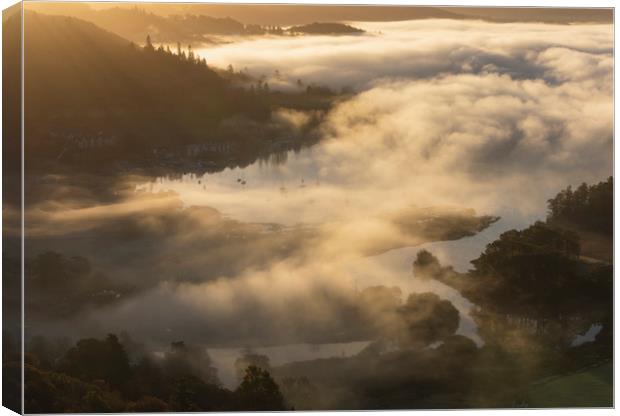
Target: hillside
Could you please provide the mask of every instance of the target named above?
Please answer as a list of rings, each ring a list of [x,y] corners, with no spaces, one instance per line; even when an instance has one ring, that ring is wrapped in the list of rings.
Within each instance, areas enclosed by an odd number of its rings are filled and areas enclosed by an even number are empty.
[[[557,8],[529,7],[450,7],[442,9],[444,10],[455,13],[466,19],[478,19],[499,22],[530,22],[563,24],[576,23],[602,23],[613,24],[613,10],[609,8]]]
[[[34,13],[25,13],[25,56],[26,96],[30,98],[28,107],[60,104],[64,107],[71,106],[93,106],[98,107],[141,106],[166,107],[171,99],[188,99],[187,92],[207,87],[212,94],[222,94],[223,80],[208,68],[179,60],[171,55],[169,60],[131,45],[128,40],[79,19],[61,16],[50,16]]]
[[[326,111],[339,96],[328,91],[309,89],[292,93],[272,91],[266,86],[256,89],[241,84],[228,74],[223,78],[221,70],[211,68],[204,59],[185,51],[149,44],[143,47],[85,21],[72,17],[47,15],[29,11],[25,15],[25,124],[26,138],[25,143],[29,169],[41,170],[60,169],[115,172],[147,169],[151,170],[214,171],[250,163],[259,157],[313,143],[314,137],[298,131],[300,140],[292,140],[286,124],[269,123],[272,111],[282,108]],[[19,49],[10,47],[5,53],[5,74],[13,74],[4,80],[15,85],[19,82]],[[19,18],[6,20],[3,29],[5,38],[19,38]],[[12,157],[17,157],[19,149],[14,149]],[[196,156],[188,159],[188,152]],[[253,81],[250,76],[246,84]]]
[[[315,22],[310,24],[298,26],[294,26],[289,29],[289,32],[293,33],[314,34],[332,35],[347,34],[359,34],[364,33],[364,31],[349,25],[338,23],[319,23]]]
[[[140,6],[149,11],[163,16],[175,14],[199,14],[222,18],[229,17],[247,24],[270,25],[280,25],[284,26],[309,24],[313,22],[396,21],[430,19],[482,20],[504,22],[541,22],[566,24],[571,23],[613,23],[613,10],[609,8],[592,8],[496,7],[439,7],[417,6],[378,6],[312,5],[210,4],[189,3],[185,4],[144,3]],[[105,4],[98,4],[97,8],[106,8]]]
[[[101,137],[98,142],[114,144],[115,151],[127,153],[167,144],[189,142],[207,138],[221,120],[232,115],[243,114],[260,119],[268,116],[270,109],[257,97],[251,97],[244,91],[233,87],[208,67],[204,61],[184,54],[178,55],[168,50],[137,47],[127,40],[80,19],[27,12],[25,16],[25,86],[27,145],[31,158],[49,158],[60,153],[68,141],[75,141],[79,137]],[[17,36],[19,28],[18,19],[9,19],[4,26],[5,35]],[[18,59],[9,59],[17,65]]]
[[[146,10],[141,6],[126,7],[118,6],[96,10],[83,3],[68,4],[56,3],[34,3],[28,5],[26,9],[51,15],[63,15],[75,17],[82,19],[137,43],[143,43],[148,34],[152,37],[153,42],[174,43],[179,42],[199,44],[216,42],[211,36],[228,35],[253,35],[280,32],[279,28],[269,28],[258,25],[247,25],[228,17],[214,17],[192,14],[180,14],[164,16]]]
[[[230,17],[248,24],[271,25],[280,25],[285,26],[310,24],[314,22],[380,21],[396,21],[435,18],[457,19],[460,15],[435,7],[365,6],[330,5],[322,6],[316,5],[232,4],[153,4],[143,5],[150,11],[162,14],[176,14],[191,13],[202,14],[217,17]]]
[[[82,19],[137,43],[143,43],[148,34],[155,43],[193,43],[195,47],[200,44],[221,42],[220,36],[246,36],[268,34],[280,35],[285,33],[280,26],[295,26],[302,29],[293,32],[299,34],[342,34],[342,28],[327,29],[315,25],[332,25],[326,22],[383,21],[395,21],[429,19],[482,20],[501,22],[592,23],[612,23],[613,17],[610,9],[516,8],[430,7],[360,6],[253,5],[179,4],[118,4],[110,5],[90,3],[42,3],[28,3],[25,9],[53,15],[65,15]],[[307,25],[309,30],[303,30]]]

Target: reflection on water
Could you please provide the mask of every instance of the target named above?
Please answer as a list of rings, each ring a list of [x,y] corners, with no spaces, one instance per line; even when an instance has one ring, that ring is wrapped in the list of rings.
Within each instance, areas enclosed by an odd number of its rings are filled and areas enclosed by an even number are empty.
[[[344,221],[355,215],[363,215],[365,209],[374,210],[373,203],[383,206],[381,200],[397,195],[399,186],[407,187],[409,183],[394,183],[394,189],[372,189],[377,185],[369,183],[361,188],[352,186],[346,181],[325,175],[316,154],[316,147],[297,152],[289,152],[284,156],[280,155],[273,159],[259,161],[245,168],[226,169],[222,172],[202,175],[188,174],[177,177],[163,177],[139,186],[137,190],[153,192],[175,191],[186,206],[206,206],[214,208],[233,219],[250,223],[277,223],[285,225],[306,224],[321,224],[332,221]],[[339,259],[338,266],[343,275],[355,276],[355,287],[359,290],[376,285],[395,286],[401,287],[405,300],[409,293],[430,291],[452,302],[462,315],[458,333],[468,336],[479,345],[483,343],[477,332],[476,326],[471,316],[471,309],[475,306],[453,289],[437,281],[415,279],[412,275],[412,262],[417,252],[424,248],[434,253],[443,264],[450,264],[458,271],[467,271],[471,260],[477,257],[491,241],[508,229],[524,227],[542,216],[542,212],[524,215],[511,208],[501,208],[490,214],[499,215],[503,218],[485,230],[473,236],[451,241],[441,241],[428,243],[417,246],[393,249],[378,255],[348,259]],[[213,353],[219,356],[220,361],[232,360],[237,350],[218,350]],[[296,350],[301,358],[308,350],[304,347]],[[395,199],[395,206],[403,201]],[[368,194],[375,200],[368,201]]]
[[[577,335],[573,341],[571,342],[571,346],[574,347],[587,343],[592,342],[596,339],[597,335],[602,331],[604,325],[596,324],[592,324],[588,330],[582,335],[581,334]]]
[[[220,172],[200,176],[193,174],[185,174],[178,177],[161,177],[137,187],[138,190],[146,190],[151,192],[174,191],[178,193],[186,206],[209,206],[234,219],[245,222],[279,223],[285,225],[291,225],[301,222],[320,222],[326,220],[326,211],[322,210],[304,209],[313,206],[317,201],[328,202],[330,189],[321,187],[319,168],[312,157],[312,149],[305,149],[300,152],[287,152],[277,153],[267,158],[259,159],[256,163],[244,168],[227,168]],[[334,206],[343,201],[331,201]]]

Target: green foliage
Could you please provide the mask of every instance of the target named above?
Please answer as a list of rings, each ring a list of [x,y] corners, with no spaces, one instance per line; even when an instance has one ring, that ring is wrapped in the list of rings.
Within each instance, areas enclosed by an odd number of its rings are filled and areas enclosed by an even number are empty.
[[[25,74],[29,79],[24,94],[29,103],[27,125],[31,135],[28,151],[33,159],[56,159],[67,144],[66,136],[58,142],[49,138],[51,131],[73,131],[79,134],[93,135],[100,131],[119,140],[113,149],[101,149],[114,155],[142,153],[146,148],[169,143],[172,136],[177,143],[204,140],[206,131],[210,131],[224,118],[236,114],[244,114],[259,118],[267,118],[271,109],[260,100],[241,89],[233,87],[208,67],[203,59],[197,59],[192,51],[187,58],[185,51],[174,55],[163,48],[157,49],[149,41],[144,48],[136,47],[125,40],[79,19],[28,13],[29,24],[25,28],[28,39],[26,52],[29,63]],[[62,160],[67,160],[71,154],[65,154]]]
[[[449,300],[441,300],[435,293],[413,293],[408,298],[404,305],[399,308],[398,312],[404,323],[405,329],[400,335],[400,342],[404,345],[413,345],[418,344],[427,345],[445,338],[453,334],[457,330],[459,322],[459,313]]]
[[[59,412],[92,413],[119,412],[124,410],[124,403],[119,394],[109,390],[104,386],[93,383],[88,383],[68,375],[49,371],[42,371],[30,365],[25,365],[25,408],[27,413],[54,413]]]
[[[26,411],[30,413],[50,413],[79,412],[83,413],[136,412],[192,411],[197,412],[241,410],[284,410],[284,402],[278,386],[266,370],[251,367],[239,388],[234,392],[220,386],[203,349],[175,342],[167,356],[156,362],[147,355],[133,365],[129,363],[125,349],[114,334],[102,339],[83,339],[67,351],[58,363],[47,363],[48,369],[40,369],[41,361],[34,353],[28,353],[26,361]],[[12,404],[8,398],[13,396],[15,405],[19,405],[21,380],[20,362],[13,356],[13,360],[3,363],[5,403]],[[51,343],[38,340],[36,350],[47,352]]]
[[[266,122],[274,109],[283,107],[304,110],[326,110],[335,102],[337,95],[319,87],[306,94],[300,92],[292,94],[274,90],[264,83],[252,92],[244,87],[252,81],[248,74],[216,72],[190,48],[178,43],[176,54],[162,44],[156,48],[151,37],[143,48],[81,19],[40,14],[28,11],[25,29],[27,66],[25,75],[30,81],[25,85],[24,96],[28,103],[25,121],[30,136],[26,144],[30,172],[71,169],[82,172],[118,172],[118,167],[135,169],[146,168],[161,172],[182,165],[183,169],[218,170],[228,166],[244,166],[277,150],[296,149],[317,139],[303,131],[304,141],[286,139],[274,148],[274,135],[283,136],[282,132],[273,132],[275,127]],[[187,161],[185,147],[200,143],[226,143],[228,151],[213,152],[201,160]],[[6,61],[13,65],[6,69],[8,84],[19,83],[19,48],[8,49]],[[6,26],[7,37],[19,38],[19,19],[15,15]],[[224,126],[233,117],[252,121],[248,126],[235,122],[235,130]],[[18,159],[19,147],[10,145],[7,160]]]
[[[513,230],[503,233],[499,239],[488,245],[486,249],[477,259],[472,261],[474,268],[472,276],[480,281],[467,295],[481,306],[497,312],[535,318],[555,317],[575,310],[576,305],[583,304],[592,292],[591,284],[596,275],[597,266],[586,267],[579,262],[580,245],[575,233],[552,227],[542,222],[538,222],[522,231]]]
[[[172,390],[169,401],[171,409],[178,412],[193,411],[216,411],[229,410],[232,405],[232,392],[215,385],[206,383],[198,377],[192,376],[184,376],[173,381]]]
[[[416,277],[437,277],[442,271],[441,265],[436,257],[431,253],[427,250],[423,249],[418,252],[415,260],[413,264],[413,272]]]
[[[130,370],[128,358],[123,346],[119,343],[118,339],[115,335],[109,334],[105,340],[89,339],[80,340],[75,347],[71,348],[60,363],[60,370],[67,374],[86,381],[103,380],[111,386],[119,388],[127,382],[130,374]]]
[[[243,380],[235,392],[237,397],[240,408],[253,411],[272,411],[285,410],[284,401],[283,397],[278,386],[271,376],[268,371],[255,366],[250,366],[246,369],[246,373]]]
[[[590,186],[583,182],[575,191],[570,185],[548,201],[548,213],[547,222],[551,224],[557,224],[565,226],[570,226],[602,233],[611,236],[613,233],[613,177],[609,177],[606,181]]]
[[[244,379],[246,375],[247,368],[251,366],[257,367],[264,370],[268,372],[271,371],[271,367],[269,357],[265,355],[257,354],[248,351],[247,353],[240,357],[235,361],[235,369],[238,381],[241,383]]]

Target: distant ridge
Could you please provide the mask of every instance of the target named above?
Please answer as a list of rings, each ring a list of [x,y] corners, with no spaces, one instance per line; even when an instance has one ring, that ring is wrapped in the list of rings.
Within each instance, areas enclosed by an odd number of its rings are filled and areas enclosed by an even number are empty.
[[[161,14],[196,13],[217,17],[230,17],[246,23],[263,24],[294,25],[308,24],[314,22],[389,21],[397,21],[427,19],[472,19],[507,22],[584,23],[613,23],[613,10],[609,8],[560,8],[540,7],[534,8],[498,7],[441,7],[419,6],[388,6],[304,5],[241,5],[201,4],[197,3],[168,5],[151,3],[144,5],[147,9]]]
[[[365,31],[352,26],[340,23],[319,23],[315,22],[310,24],[298,26],[294,26],[288,29],[289,32],[294,33],[317,34],[361,34]]]
[[[105,29],[136,42],[141,42],[149,33],[155,42],[210,42],[209,35],[253,35],[272,32],[281,33],[279,26],[301,26],[316,23],[342,23],[360,21],[398,21],[428,19],[479,20],[502,23],[515,22],[535,22],[565,24],[574,23],[613,23],[613,9],[535,8],[495,7],[491,8],[471,7],[375,6],[325,6],[289,5],[164,4],[144,3],[137,5],[112,3],[114,5],[79,3],[27,3],[26,9],[47,13],[73,16],[92,22]]]

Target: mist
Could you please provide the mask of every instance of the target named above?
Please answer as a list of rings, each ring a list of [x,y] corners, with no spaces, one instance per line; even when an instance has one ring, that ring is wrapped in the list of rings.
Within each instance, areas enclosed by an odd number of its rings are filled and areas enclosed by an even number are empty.
[[[83,256],[109,281],[133,287],[109,302],[85,305],[77,317],[42,320],[30,330],[34,333],[91,336],[122,330],[158,349],[179,338],[211,349],[314,344],[369,342],[386,335],[371,328],[398,326],[394,317],[372,309],[376,302],[363,302],[364,291],[372,287],[399,288],[401,295],[394,308],[403,307],[409,295],[431,292],[455,306],[459,317],[455,333],[467,336],[479,346],[484,344],[471,315],[476,306],[448,285],[415,277],[411,265],[419,249],[429,248],[446,264],[464,272],[490,241],[509,228],[522,228],[546,216],[546,201],[568,184],[600,181],[613,172],[613,26],[607,25],[494,24],[477,21],[428,20],[391,23],[350,23],[367,31],[359,36],[255,37],[196,51],[212,66],[239,68],[256,79],[263,77],[272,89],[292,93],[307,85],[327,86],[335,91],[351,87],[355,94],[338,101],[326,113],[274,110],[270,123],[295,132],[314,121],[311,133],[320,138],[315,146],[286,154],[284,161],[253,164],[212,173],[152,177],[136,175],[120,178],[117,199],[98,204],[83,194],[30,205],[26,217],[31,258],[50,247],[69,256]]]

